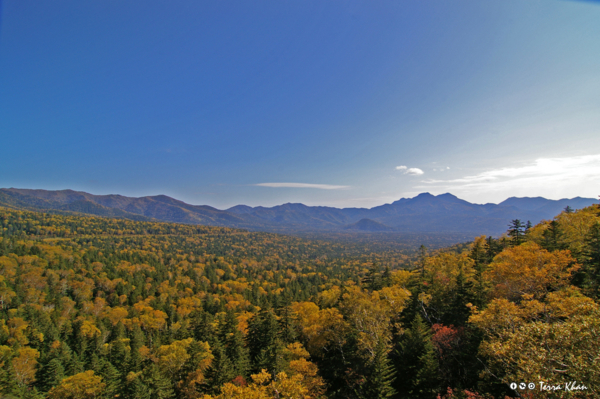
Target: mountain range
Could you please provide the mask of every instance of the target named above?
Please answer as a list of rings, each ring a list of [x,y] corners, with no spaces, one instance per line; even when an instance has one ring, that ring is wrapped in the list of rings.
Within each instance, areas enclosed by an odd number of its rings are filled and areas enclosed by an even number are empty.
[[[25,189],[3,188],[0,192],[0,205],[14,209],[84,214],[139,220],[150,220],[241,228],[250,230],[267,231],[291,234],[310,231],[351,232],[449,233],[482,234],[497,236],[506,231],[508,223],[514,219],[528,220],[535,224],[544,219],[551,219],[567,206],[578,209],[598,203],[597,199],[576,197],[571,199],[551,200],[540,197],[509,198],[498,204],[473,204],[448,193],[435,196],[425,192],[413,198],[402,198],[392,203],[370,208],[340,208],[304,205],[297,203],[289,203],[272,207],[238,205],[223,211],[206,205],[191,205],[164,195],[135,198],[118,195],[97,195],[71,190],[54,191]]]

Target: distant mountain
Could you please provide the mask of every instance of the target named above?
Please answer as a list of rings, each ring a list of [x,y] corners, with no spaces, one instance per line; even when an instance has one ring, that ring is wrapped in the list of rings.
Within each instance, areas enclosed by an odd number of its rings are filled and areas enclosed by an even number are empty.
[[[549,200],[542,197],[536,197],[532,198],[528,197],[512,197],[498,204],[505,206],[512,206],[521,210],[528,210],[541,212],[546,214],[548,213],[556,215],[569,206],[574,209],[579,209],[598,203],[598,200],[588,198],[576,197],[571,199]]]
[[[358,222],[345,226],[343,230],[346,230],[373,232],[394,231],[394,229],[381,223],[366,218],[358,221]]]
[[[290,203],[272,207],[250,207],[242,204],[223,211],[209,206],[191,205],[164,195],[135,198],[118,195],[96,195],[70,190],[52,191],[9,188],[0,190],[0,205],[16,209],[39,210],[76,213],[136,220],[151,220],[242,228],[292,234],[314,231],[380,232],[391,231],[403,233],[462,233],[474,235],[484,234],[497,236],[506,231],[508,223],[514,219],[529,220],[534,224],[544,219],[551,219],[567,206],[578,209],[598,203],[596,199],[576,197],[572,199],[550,200],[543,198],[510,198],[498,204],[472,204],[449,193],[435,196],[425,192],[413,198],[403,198],[397,201],[372,208],[350,208],[316,207]]]
[[[228,226],[246,228],[250,228],[261,221],[256,221],[250,225],[235,215],[209,206],[196,206],[187,204],[164,195],[136,198],[127,197],[119,195],[93,195],[88,193],[69,190],[54,191],[40,190],[12,189],[0,189],[0,205],[18,209],[66,211],[109,217],[118,217],[135,220],[153,220],[194,224]],[[253,221],[252,217],[246,218]]]

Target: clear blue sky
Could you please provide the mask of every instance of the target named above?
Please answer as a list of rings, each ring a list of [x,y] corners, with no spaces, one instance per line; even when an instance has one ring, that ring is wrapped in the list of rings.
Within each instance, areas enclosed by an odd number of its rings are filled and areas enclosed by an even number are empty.
[[[74,189],[99,194],[117,193],[132,196],[167,194],[190,203],[226,208],[238,204],[269,206],[286,202],[336,206],[373,206],[426,191],[436,194],[450,192],[473,202],[498,202],[512,195],[555,198],[600,195],[600,3],[550,0],[312,1],[118,1],[6,0],[1,2],[0,49],[0,187]]]

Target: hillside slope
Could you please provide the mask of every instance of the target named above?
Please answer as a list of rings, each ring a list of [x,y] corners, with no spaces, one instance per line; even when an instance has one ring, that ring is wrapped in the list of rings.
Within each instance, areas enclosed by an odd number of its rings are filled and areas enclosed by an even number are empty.
[[[0,190],[0,205],[14,209],[37,210],[50,210],[60,212],[71,212],[137,220],[154,220],[183,223],[242,228],[291,234],[310,231],[393,231],[405,233],[465,233],[484,234],[497,236],[506,231],[507,224],[514,219],[529,220],[535,224],[542,220],[551,218],[567,206],[578,209],[597,203],[596,199],[576,197],[572,199],[550,200],[543,198],[510,198],[499,204],[474,204],[450,194],[434,195],[423,193],[413,198],[403,198],[397,201],[372,208],[338,208],[289,203],[272,207],[252,207],[240,205],[224,210],[204,205],[192,205],[164,195],[135,198],[118,195],[97,195],[70,190],[53,191],[9,188]],[[363,218],[372,221],[357,225]]]

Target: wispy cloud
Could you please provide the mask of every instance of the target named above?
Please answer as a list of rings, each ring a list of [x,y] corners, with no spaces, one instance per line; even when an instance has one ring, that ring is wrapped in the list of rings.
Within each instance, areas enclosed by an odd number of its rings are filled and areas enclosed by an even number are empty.
[[[404,165],[400,165],[395,168],[397,170],[402,170],[404,174],[415,175],[423,175],[424,173],[424,171],[418,168],[408,168],[408,167]]]
[[[348,188],[351,186],[337,185],[321,184],[299,183],[295,183],[284,182],[280,183],[262,183],[256,184],[256,186],[276,188],[308,188],[329,190],[342,189]]]
[[[571,197],[579,195],[591,196],[596,197],[600,183],[600,154],[559,158],[540,158],[526,165],[493,169],[476,174],[454,179],[430,179],[422,181],[425,184],[416,188],[436,188],[443,192],[450,191],[454,193],[480,197],[503,193],[507,196],[535,196],[540,195],[550,198]]]

